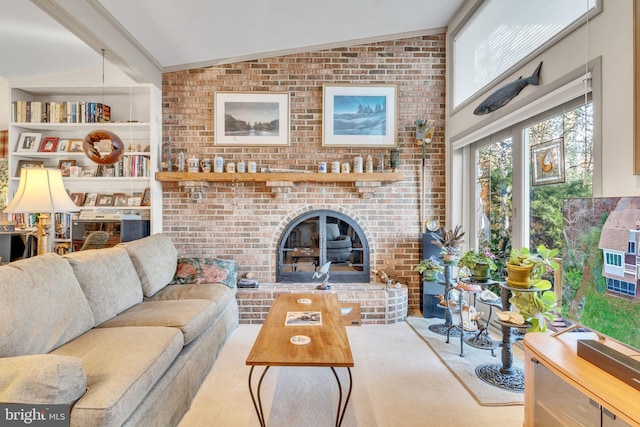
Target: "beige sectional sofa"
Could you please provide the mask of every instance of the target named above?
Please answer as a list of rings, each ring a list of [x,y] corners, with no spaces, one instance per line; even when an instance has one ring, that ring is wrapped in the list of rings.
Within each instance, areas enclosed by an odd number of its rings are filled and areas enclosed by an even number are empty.
[[[111,248],[82,251],[65,255],[48,254],[13,262],[0,268],[0,402],[24,404],[71,404],[70,426],[169,426],[177,424],[215,360],[224,342],[238,323],[238,308],[235,296],[235,263],[228,261],[211,262],[203,259],[180,264],[170,236],[158,234]],[[221,283],[203,283],[212,277]]]

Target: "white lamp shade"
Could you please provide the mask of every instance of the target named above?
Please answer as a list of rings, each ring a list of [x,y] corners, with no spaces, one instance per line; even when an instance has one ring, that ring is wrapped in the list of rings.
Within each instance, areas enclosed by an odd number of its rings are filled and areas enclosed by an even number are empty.
[[[79,209],[67,193],[63,184],[61,172],[59,169],[31,168],[22,168],[20,172],[20,179],[18,189],[10,204],[4,211],[8,213],[30,213],[53,212],[68,212],[79,211]]]

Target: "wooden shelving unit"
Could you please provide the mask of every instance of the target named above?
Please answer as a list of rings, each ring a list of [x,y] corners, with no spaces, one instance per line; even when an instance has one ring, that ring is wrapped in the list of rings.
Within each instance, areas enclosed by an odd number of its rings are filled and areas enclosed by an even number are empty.
[[[152,85],[134,83],[122,86],[106,86],[102,85],[78,86],[63,75],[57,79],[42,81],[37,79],[10,89],[12,120],[9,124],[9,200],[18,189],[21,161],[39,162],[48,168],[58,168],[61,160],[73,161],[78,166],[96,171],[98,166],[81,151],[68,151],[57,148],[51,152],[40,152],[37,147],[32,150],[19,149],[18,144],[22,133],[39,134],[43,137],[55,137],[59,140],[83,140],[88,131],[102,128],[116,133],[125,144],[137,151],[125,151],[123,158],[124,165],[134,156],[141,158],[138,167],[146,171],[142,174],[126,172],[119,176],[96,176],[64,177],[63,182],[68,193],[101,193],[106,194],[123,193],[127,195],[144,192],[148,186],[151,190],[151,205],[136,209],[152,220],[152,228],[154,232],[162,230],[162,186],[153,180],[158,163],[156,147],[160,145],[161,138],[159,125],[161,113],[161,91]],[[80,122],[68,110],[61,122],[48,122],[55,110],[50,110],[47,118],[36,115],[33,122],[31,117],[17,114],[17,108],[23,103],[27,103],[38,111],[41,105],[61,105],[95,103],[102,103],[111,107],[111,122]],[[64,236],[71,237],[70,220],[66,220]],[[91,211],[105,207],[83,205],[79,209]],[[52,243],[68,243],[70,239],[56,237]],[[62,235],[58,222],[54,222],[51,227]]]

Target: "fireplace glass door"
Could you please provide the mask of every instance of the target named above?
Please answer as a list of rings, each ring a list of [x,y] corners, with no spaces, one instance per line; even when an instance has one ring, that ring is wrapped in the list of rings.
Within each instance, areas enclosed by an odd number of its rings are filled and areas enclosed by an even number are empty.
[[[322,281],[313,278],[313,274],[327,263],[331,262],[329,271],[330,277],[329,282],[369,282],[369,249],[363,232],[356,222],[344,214],[327,210],[307,212],[292,221],[282,234],[278,247],[278,265],[276,278],[278,282],[301,282]]]

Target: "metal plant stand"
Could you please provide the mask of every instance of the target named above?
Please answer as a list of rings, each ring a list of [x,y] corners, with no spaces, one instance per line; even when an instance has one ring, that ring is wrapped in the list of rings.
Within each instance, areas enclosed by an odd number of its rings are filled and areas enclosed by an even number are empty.
[[[447,334],[454,337],[460,336],[460,333],[457,329],[451,330],[453,324],[451,315],[449,309],[449,298],[448,300],[449,293],[454,287],[456,283],[452,276],[453,268],[457,263],[457,261],[453,262],[444,262],[444,282],[440,282],[445,288],[444,293],[445,307],[445,322],[441,324],[434,324],[427,327],[430,331],[443,336],[447,336]]]
[[[495,350],[499,347],[498,343],[492,339],[489,333],[489,323],[491,320],[493,307],[499,307],[501,310],[501,299],[499,304],[493,301],[486,301],[481,298],[476,298],[478,293],[474,293],[474,306],[476,306],[478,300],[489,307],[489,312],[486,324],[478,324],[478,331],[474,333],[470,333],[464,338],[464,342],[473,347],[483,350],[491,350],[491,355],[495,357]],[[468,282],[481,286],[483,290],[490,286],[498,284],[498,282],[490,279],[482,282],[476,282],[471,280]]]
[[[498,321],[501,326],[502,336],[502,350],[501,352],[502,364],[487,364],[481,365],[476,368],[476,374],[479,378],[487,383],[497,387],[517,392],[524,392],[524,372],[523,370],[513,366],[512,333],[513,323]],[[510,306],[509,301],[512,290],[520,292],[537,292],[537,288],[512,288],[501,282],[499,285],[501,288],[501,293],[502,311],[508,310]],[[532,325],[526,322],[521,328],[527,328]]]

